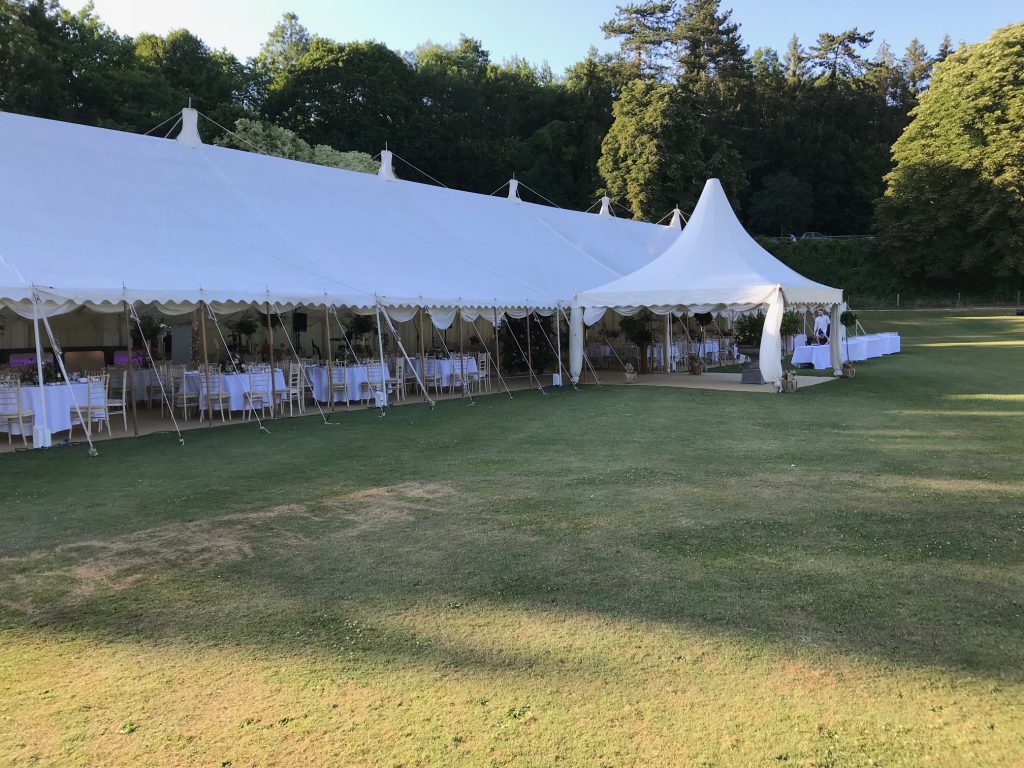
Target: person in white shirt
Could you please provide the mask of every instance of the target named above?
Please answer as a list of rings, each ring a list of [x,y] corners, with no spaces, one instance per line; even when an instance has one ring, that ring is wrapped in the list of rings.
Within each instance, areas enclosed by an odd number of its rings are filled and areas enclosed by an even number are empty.
[[[823,344],[828,343],[829,339],[830,325],[828,316],[823,309],[820,308],[815,311],[814,334],[816,339],[819,344]]]

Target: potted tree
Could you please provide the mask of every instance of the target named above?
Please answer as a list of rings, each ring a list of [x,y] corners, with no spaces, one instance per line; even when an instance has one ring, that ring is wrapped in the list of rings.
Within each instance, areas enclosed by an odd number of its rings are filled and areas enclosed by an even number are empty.
[[[232,333],[233,337],[232,341],[236,349],[240,349],[244,348],[247,352],[251,352],[251,339],[258,329],[258,323],[255,316],[252,312],[246,311],[241,314],[233,321],[226,322],[225,324]]]
[[[850,330],[855,327],[858,319],[856,314],[850,310],[846,310],[840,316],[840,322],[846,329],[846,358],[843,363],[842,368],[842,376],[845,378],[853,378],[856,373],[856,369],[852,360],[849,359],[849,346],[848,339]]]
[[[788,353],[792,351],[790,346],[795,336],[799,334],[802,326],[802,319],[800,313],[792,310],[784,311],[781,323],[780,332],[781,336],[786,340],[786,348],[784,352]]]
[[[637,345],[639,352],[640,373],[649,373],[649,368],[647,362],[647,351],[653,340],[653,332],[651,326],[651,314],[649,310],[643,309],[635,315],[620,318],[620,326],[622,332],[628,340]]]
[[[765,316],[759,312],[754,315],[741,315],[734,320],[734,337],[740,353],[750,358],[742,367],[741,383],[760,384],[765,383],[760,371],[759,362],[760,347]]]

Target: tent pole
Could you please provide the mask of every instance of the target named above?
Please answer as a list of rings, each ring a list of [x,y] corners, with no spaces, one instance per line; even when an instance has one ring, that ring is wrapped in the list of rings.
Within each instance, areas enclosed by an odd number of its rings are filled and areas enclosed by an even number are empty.
[[[555,315],[556,321],[556,335],[557,357],[557,361],[560,379],[563,370],[562,361],[562,354],[560,330],[560,319],[561,304],[558,302]]]
[[[387,405],[387,387],[384,374],[385,366],[385,361],[382,337],[380,315],[381,308],[378,298],[376,306],[376,321],[381,370],[381,382],[383,390],[383,397]]]
[[[329,317],[329,311],[328,306],[325,302],[324,311],[324,325],[325,347],[327,358],[328,388],[327,388],[331,411],[335,412],[335,400],[333,392],[333,354],[331,344]]]
[[[534,375],[532,363],[531,330],[532,312],[528,311],[526,318],[526,335],[528,364],[529,374],[531,378],[531,383],[535,378],[539,386],[543,386],[540,383],[539,378]]]
[[[127,361],[127,386],[121,395],[127,399],[130,395],[132,420],[133,436],[138,437],[137,409],[136,400],[135,386],[133,374],[133,344],[129,321],[128,305],[127,301],[123,301],[123,308],[124,326],[126,334],[126,345],[128,354]],[[142,343],[146,343],[145,338]]]
[[[275,418],[277,402],[276,389],[276,372],[274,366],[274,339],[271,314],[269,302],[265,303],[268,340],[268,351],[270,370],[271,396],[271,419]]]
[[[200,323],[201,347],[204,370],[203,374],[205,379],[207,400],[207,407],[206,409],[209,427],[213,428],[212,403],[212,394],[210,390],[210,384],[208,356],[205,317],[207,305],[205,301],[200,301]],[[223,407],[223,401],[220,406]]]
[[[429,401],[429,396],[425,382],[425,348],[424,329],[425,311],[422,305],[419,309],[419,349],[420,371],[420,376],[423,383],[423,391],[424,401]]]
[[[42,347],[40,333],[39,310],[40,297],[33,289],[33,325],[35,340],[37,377],[40,390],[40,414],[42,418],[42,426],[33,419],[33,448],[47,448],[51,446],[52,440],[47,413],[42,360]]]
[[[665,337],[663,346],[664,364],[666,373],[670,373],[674,372],[672,353],[672,314],[670,310],[666,317],[665,332]]]
[[[584,323],[583,325],[583,331],[582,344],[584,352],[584,355],[586,355],[587,345],[587,337],[589,329]],[[587,367],[588,366],[584,366],[581,372],[581,383],[586,384]]]
[[[464,336],[463,329],[462,307],[457,308],[459,342],[460,360],[459,364],[460,376],[460,380],[462,387],[462,397],[466,397],[467,387],[465,376]]]
[[[497,312],[496,307],[493,310],[493,326],[495,353],[495,359],[494,363],[499,376],[500,374],[500,336],[497,317]]]

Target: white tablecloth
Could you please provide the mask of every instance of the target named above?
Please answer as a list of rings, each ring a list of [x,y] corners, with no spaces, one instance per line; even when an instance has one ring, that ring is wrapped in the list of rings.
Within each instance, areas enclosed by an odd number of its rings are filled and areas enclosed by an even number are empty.
[[[250,378],[249,373],[231,373],[229,374],[219,374],[221,379],[221,388],[229,394],[229,411],[243,411],[249,407],[246,395],[250,389]],[[186,391],[198,397],[200,410],[204,412],[207,404],[205,398],[200,397],[200,373],[196,371],[188,371],[185,376]],[[285,388],[285,381],[281,369],[274,369],[274,386],[279,393]]]
[[[792,358],[793,365],[812,363],[815,369],[827,369],[831,367],[830,349],[829,345],[812,345],[797,347],[794,351]]]
[[[850,336],[842,344],[842,351],[845,359],[853,361],[862,361],[867,359],[868,351],[868,347],[866,337],[862,336]]]
[[[450,386],[452,375],[457,369],[456,367],[459,363],[450,359],[437,359],[436,368],[440,375],[442,387]],[[465,372],[468,378],[473,379],[479,370],[476,359],[467,357],[465,364]],[[420,369],[420,362],[418,358],[411,358],[413,368],[418,374]]]
[[[901,340],[899,334],[894,332],[885,332],[877,335],[884,338],[886,349],[885,354],[890,354],[899,353],[901,350]]]
[[[349,365],[344,367],[340,366],[333,368],[335,380],[340,382],[343,370],[348,392],[344,395],[338,392],[334,393],[334,402],[344,402],[346,398],[352,402],[360,400],[362,383],[369,381],[368,365]],[[328,386],[328,371],[326,366],[311,366],[306,369],[312,384],[313,397],[321,403],[329,401]],[[391,376],[389,368],[385,364],[383,373],[385,380]]]
[[[865,340],[867,346],[866,351],[867,358],[876,358],[886,354],[889,347],[889,343],[885,337],[875,334],[860,337]]]
[[[39,425],[43,425],[42,403],[45,396],[47,422],[51,434],[69,430],[71,425],[71,417],[74,406],[72,390],[79,407],[86,406],[88,395],[88,386],[86,382],[68,384],[39,386],[21,386],[22,411],[34,411],[34,422]],[[9,429],[14,436],[22,434],[16,419],[11,423],[0,422],[0,431],[5,432]],[[31,434],[32,419],[26,419],[25,425],[27,433]]]

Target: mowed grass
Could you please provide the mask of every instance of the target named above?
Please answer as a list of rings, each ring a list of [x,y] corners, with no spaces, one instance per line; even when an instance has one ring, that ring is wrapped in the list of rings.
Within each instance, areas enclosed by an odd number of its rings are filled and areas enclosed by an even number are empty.
[[[168,435],[102,443],[94,460],[80,447],[0,457],[0,764],[67,766],[1021,766],[1024,760],[1024,318],[909,312],[863,314],[868,328],[903,332],[904,354],[860,365],[857,376],[783,396],[613,386],[458,403],[339,415],[330,427],[313,418],[272,423],[269,437],[246,425],[187,434],[184,448]]]

